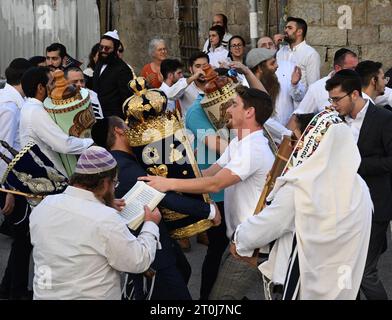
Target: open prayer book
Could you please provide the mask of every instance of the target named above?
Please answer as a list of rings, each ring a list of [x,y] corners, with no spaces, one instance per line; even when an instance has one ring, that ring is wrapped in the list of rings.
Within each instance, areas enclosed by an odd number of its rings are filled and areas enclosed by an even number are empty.
[[[125,195],[123,198],[127,204],[120,213],[120,214],[127,222],[128,227],[133,230],[137,230],[144,220],[144,206],[146,205],[151,209],[149,210],[154,210],[159,203],[165,195],[165,193],[162,193],[153,188],[149,186],[143,181],[138,181]]]

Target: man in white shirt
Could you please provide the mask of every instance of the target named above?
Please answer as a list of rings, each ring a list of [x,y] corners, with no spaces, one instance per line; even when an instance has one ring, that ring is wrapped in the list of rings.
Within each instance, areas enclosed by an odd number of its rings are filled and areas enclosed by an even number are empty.
[[[189,60],[189,70],[192,76],[188,78],[181,78],[174,84],[168,88],[167,87],[165,93],[169,99],[175,100],[179,100],[182,112],[182,116],[185,118],[186,113],[198,96],[200,94],[204,94],[204,88],[206,84],[205,74],[203,70],[203,67],[207,66],[209,62],[209,58],[207,54],[203,52],[197,52],[191,56]]]
[[[66,68],[64,71],[64,76],[69,83],[74,85],[79,88],[85,88],[89,91],[90,95],[90,99],[94,113],[96,119],[102,119],[103,117],[103,113],[102,108],[98,99],[97,93],[90,89],[86,88],[86,81],[82,70],[78,67],[69,67],[71,68]]]
[[[256,89],[239,86],[236,90],[237,94],[232,105],[226,110],[231,119],[231,125],[237,132],[237,137],[232,140],[218,161],[203,172],[203,177],[195,179],[169,179],[154,176],[144,177],[140,179],[146,181],[152,186],[161,191],[173,190],[179,192],[201,193],[210,192],[216,193],[224,188],[224,198],[225,218],[227,229],[227,235],[229,239],[238,225],[254,212],[263,188],[267,175],[273,164],[274,157],[263,134],[263,125],[272,113],[272,100],[266,93]],[[245,296],[249,288],[256,282],[260,281],[258,271],[249,265],[233,260],[227,249],[222,259],[222,265],[209,299],[233,299],[240,300]]]
[[[9,193],[0,193],[0,215],[4,214],[7,224],[11,226],[13,238],[13,241],[6,269],[0,287],[0,297],[4,299],[20,299],[27,294],[29,268],[29,261],[31,249],[30,239],[28,233],[28,226],[27,203],[25,197],[15,196]],[[23,75],[32,65],[28,60],[21,58],[17,58],[12,61],[5,71],[7,82],[4,88],[0,90],[0,139],[16,150],[20,152],[19,127],[20,112],[25,101],[21,81]],[[6,163],[0,160],[0,180],[4,176],[7,167]],[[0,146],[0,153],[10,158],[13,158],[6,149]]]
[[[331,79],[327,81],[326,88],[329,92],[330,101],[340,116],[344,117],[351,130],[359,149],[361,157],[361,162],[358,172],[368,185],[374,206],[374,212],[371,227],[371,234],[365,269],[361,285],[361,290],[368,300],[388,300],[386,291],[378,275],[377,265],[381,255],[387,248],[386,234],[392,217],[392,188],[391,184],[392,174],[392,113],[388,110],[376,106],[369,100],[364,99],[361,92],[368,80],[373,87],[379,86],[381,92],[382,84],[378,81],[384,81],[384,76],[380,63],[372,62],[367,62],[359,68],[362,74],[361,78],[357,72],[350,70],[342,70],[335,74]]]
[[[167,59],[161,62],[161,73],[163,77],[163,81],[161,86],[159,89],[164,92],[167,97],[171,86],[178,82],[183,76],[183,69],[182,71],[183,65],[179,60],[175,59]],[[175,99],[168,98],[167,106],[166,110],[171,112],[175,111],[178,100],[173,100]],[[194,79],[189,79],[192,80]]]
[[[361,78],[362,88],[362,94],[364,99],[369,99],[372,103],[376,105],[375,101],[379,97],[383,96],[385,94],[386,82],[385,75],[382,68],[382,63],[368,60],[359,63],[355,69]]]
[[[305,94],[306,89],[304,85],[300,82],[301,78],[301,69],[288,61],[282,61],[278,64],[275,55],[276,51],[272,49],[260,48],[253,49],[248,53],[247,60],[248,66],[262,83],[270,95],[274,103],[274,113],[273,117],[284,126],[286,126],[289,119],[294,110],[294,102],[300,102]]]
[[[320,79],[320,57],[317,51],[312,47],[307,44],[305,40],[307,32],[307,24],[302,18],[288,17],[284,35],[285,35],[284,40],[289,44],[287,45],[281,46],[277,54],[278,63],[283,60],[288,60],[301,68],[302,74],[302,78],[301,80],[306,87],[308,87],[313,83]]]
[[[28,60],[21,58],[17,58],[12,61],[6,71],[6,75],[7,81],[4,88],[0,90],[0,140],[6,141],[9,145],[20,152],[19,129],[19,120],[22,107],[25,101],[24,97],[25,95],[22,88],[21,79],[23,75],[32,65]],[[0,161],[0,178],[4,175],[6,168],[6,164]],[[0,152],[2,153],[6,151],[5,149],[0,146]],[[7,151],[4,155],[8,155]]]
[[[352,51],[343,47],[342,49],[337,50],[334,56],[334,69],[325,77],[321,79],[310,85],[304,97],[297,108],[294,110],[294,114],[302,114],[313,113],[317,113],[323,110],[330,105],[328,92],[325,88],[326,82],[337,72],[341,70],[346,69],[354,70],[358,64],[358,58],[356,54]],[[292,130],[295,125],[295,120],[293,115],[289,121],[287,127]]]
[[[84,151],[79,158],[74,174],[71,178],[70,185],[63,194],[47,197],[33,210],[30,220],[31,239],[34,247],[33,256],[35,265],[34,276],[34,299],[46,299],[73,300],[77,299],[112,300],[121,300],[121,285],[120,272],[140,273],[146,271],[154,260],[157,247],[159,243],[159,230],[157,225],[161,219],[161,215],[157,209],[152,212],[146,207],[143,227],[138,237],[133,236],[127,227],[126,222],[115,209],[122,209],[126,201],[114,202],[114,190],[117,184],[117,163],[111,154],[103,148],[94,146]]]
[[[222,42],[223,47],[227,49],[228,43],[229,41],[232,36],[228,31],[228,21],[227,16],[221,13],[214,15],[213,20],[212,26],[214,26],[218,25],[223,27],[225,31],[225,33]],[[209,39],[207,39],[203,47],[203,52],[207,52],[208,50],[209,43]]]
[[[24,75],[22,79],[22,87],[27,99],[26,103],[24,104],[21,112],[19,129],[20,133],[20,139],[21,145],[25,145],[31,141],[35,141],[42,151],[53,163],[56,169],[67,176],[67,173],[60,158],[59,153],[66,154],[79,154],[93,144],[93,140],[88,138],[84,139],[67,135],[52,119],[43,106],[43,102],[47,96],[47,86],[50,80],[51,75],[48,69],[44,67],[35,67],[28,70]]]

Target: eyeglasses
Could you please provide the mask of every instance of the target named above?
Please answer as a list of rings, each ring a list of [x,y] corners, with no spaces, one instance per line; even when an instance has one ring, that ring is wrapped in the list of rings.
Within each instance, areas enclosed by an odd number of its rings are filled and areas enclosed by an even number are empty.
[[[118,187],[120,183],[118,179],[116,178],[117,179],[113,179],[114,188],[117,188]]]
[[[239,44],[235,45],[230,45],[230,48],[241,48],[244,46],[242,44]]]
[[[103,51],[108,52],[114,49],[115,48],[107,46],[101,45],[99,47],[100,52],[101,51]]]
[[[343,99],[345,97],[351,94],[352,92],[352,91],[350,92],[345,95],[341,97],[334,97],[328,98],[328,101],[331,103],[336,103]]]

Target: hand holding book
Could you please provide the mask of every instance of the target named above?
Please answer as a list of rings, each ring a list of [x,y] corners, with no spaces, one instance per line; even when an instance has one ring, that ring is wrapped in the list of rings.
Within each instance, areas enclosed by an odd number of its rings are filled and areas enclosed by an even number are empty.
[[[165,193],[162,193],[149,186],[145,183],[139,180],[134,186],[123,198],[125,201],[125,207],[119,213],[127,222],[128,227],[133,230],[137,230],[144,220],[153,222],[160,221],[160,214],[158,210],[154,210],[159,203],[165,195]],[[145,206],[147,206],[149,210],[145,210]],[[145,212],[148,213],[145,218]],[[159,214],[159,220],[157,219]]]

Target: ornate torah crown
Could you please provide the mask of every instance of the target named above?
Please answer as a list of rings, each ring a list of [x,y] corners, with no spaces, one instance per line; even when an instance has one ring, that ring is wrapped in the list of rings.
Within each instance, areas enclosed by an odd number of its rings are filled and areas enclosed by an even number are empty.
[[[146,89],[146,80],[142,77],[137,77],[137,78],[129,82],[129,86],[134,95],[126,100],[123,105],[123,111],[128,121],[133,121],[142,122],[146,121],[149,117],[155,117],[165,112],[167,104],[167,99],[165,94],[161,91],[157,89]]]
[[[192,149],[182,127],[181,122],[174,113],[166,112],[167,99],[165,94],[161,91],[157,89],[146,89],[144,78],[138,77],[130,82],[129,85],[134,95],[125,101],[123,105],[123,111],[130,128],[125,132],[132,150],[138,161],[148,174],[161,176],[171,178],[192,178],[196,177],[198,168],[194,158]],[[205,219],[201,220],[197,218],[172,211],[166,208],[160,207],[165,222],[172,237],[176,239],[191,236],[206,230],[212,226],[211,221]],[[187,195],[191,197],[202,200],[203,195]]]
[[[208,82],[205,88],[206,96],[201,100],[201,105],[207,116],[211,122],[217,130],[222,129],[225,125],[227,121],[226,116],[226,109],[231,105],[231,100],[235,95],[235,88],[239,85],[236,83],[229,77],[225,76],[220,76],[214,71],[210,65],[207,66],[202,69],[206,74],[206,79]]]
[[[123,105],[123,111],[126,118],[126,122],[131,128],[126,132],[131,147],[141,146],[162,140],[172,135],[181,128],[177,118],[173,113],[166,113],[167,99],[165,93],[157,89],[147,89],[145,80],[142,76],[130,81],[129,86],[134,95],[126,100]]]
[[[56,124],[68,135],[82,138],[91,137],[91,127],[96,121],[90,100],[90,94],[88,90],[84,89],[80,89],[75,86],[68,83],[64,76],[63,71],[57,69],[54,73],[54,82],[48,96],[44,102],[44,108]],[[68,155],[60,154],[61,160],[68,175],[71,176],[76,165],[77,159],[75,155]]]
[[[52,118],[67,134],[79,137],[89,135],[84,132],[89,129],[90,129],[95,122],[95,117],[91,106],[89,90],[82,88],[80,89],[73,85],[68,84],[67,80],[65,79],[63,71],[57,69],[54,73],[54,86],[51,90],[48,97],[44,100],[44,108],[49,113]]]

